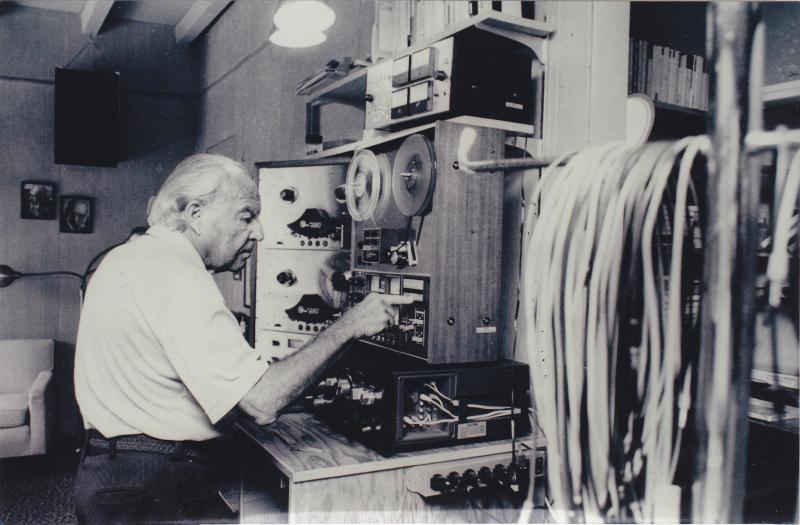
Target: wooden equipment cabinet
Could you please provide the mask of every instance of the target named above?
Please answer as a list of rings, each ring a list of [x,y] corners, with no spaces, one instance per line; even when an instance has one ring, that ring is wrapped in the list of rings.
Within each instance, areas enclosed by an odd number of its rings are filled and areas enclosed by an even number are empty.
[[[326,425],[303,413],[284,414],[272,426],[260,427],[251,423],[239,423],[240,429],[266,460],[263,464],[254,463],[252,455],[245,454],[246,461],[240,503],[240,523],[286,522],[291,523],[486,523],[491,522],[514,523],[520,511],[507,494],[492,490],[470,497],[458,495],[424,498],[415,491],[424,486],[433,470],[444,475],[478,465],[508,464],[511,459],[511,442],[507,440],[403,453],[387,458],[330,430]],[[517,442],[520,453],[533,457],[543,455],[543,443],[528,437]],[[543,485],[538,477],[535,487],[541,493]]]

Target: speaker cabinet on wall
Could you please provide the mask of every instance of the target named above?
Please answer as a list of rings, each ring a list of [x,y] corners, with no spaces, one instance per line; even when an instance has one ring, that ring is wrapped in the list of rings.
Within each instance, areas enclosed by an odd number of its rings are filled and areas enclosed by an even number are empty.
[[[66,164],[92,166],[116,167],[118,159],[118,143],[120,112],[119,94],[120,76],[117,72],[105,72],[85,71],[55,68],[55,132],[54,159],[56,164]]]

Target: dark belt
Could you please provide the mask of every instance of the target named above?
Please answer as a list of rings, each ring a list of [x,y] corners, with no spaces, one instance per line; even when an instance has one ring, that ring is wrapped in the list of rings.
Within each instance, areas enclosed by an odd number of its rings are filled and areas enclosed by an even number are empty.
[[[168,455],[174,460],[179,461],[185,458],[209,461],[213,459],[214,453],[220,448],[212,441],[199,442],[195,441],[170,441],[154,438],[143,434],[129,435],[107,438],[93,428],[87,431],[83,455],[90,455],[108,454],[111,459],[119,452],[127,451],[153,453]]]

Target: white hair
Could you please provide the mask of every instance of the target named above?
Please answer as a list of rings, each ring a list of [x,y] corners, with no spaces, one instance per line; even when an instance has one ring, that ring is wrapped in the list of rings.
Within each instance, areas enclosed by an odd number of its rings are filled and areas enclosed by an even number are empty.
[[[187,225],[182,216],[190,202],[198,202],[202,205],[209,205],[220,195],[226,193],[226,188],[248,186],[255,188],[255,184],[242,164],[227,157],[213,154],[197,154],[186,158],[177,165],[164,182],[158,193],[149,204],[147,220],[150,226],[163,225],[174,231],[185,231]]]

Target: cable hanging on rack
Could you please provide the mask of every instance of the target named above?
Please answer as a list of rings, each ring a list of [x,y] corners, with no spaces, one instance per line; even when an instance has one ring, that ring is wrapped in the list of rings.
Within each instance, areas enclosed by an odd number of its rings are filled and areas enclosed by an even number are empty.
[[[711,146],[707,136],[687,138],[674,143],[653,143],[639,148],[623,144],[602,145],[558,158],[547,167],[528,202],[540,205],[537,217],[527,214],[525,228],[532,233],[525,247],[521,280],[522,320],[526,325],[527,343],[538,422],[548,442],[548,472],[551,506],[558,520],[647,521],[665,517],[665,494],[675,493],[669,504],[677,521],[680,490],[675,485],[690,402],[695,344],[698,328],[700,256],[698,184],[702,184],[703,160]]]

